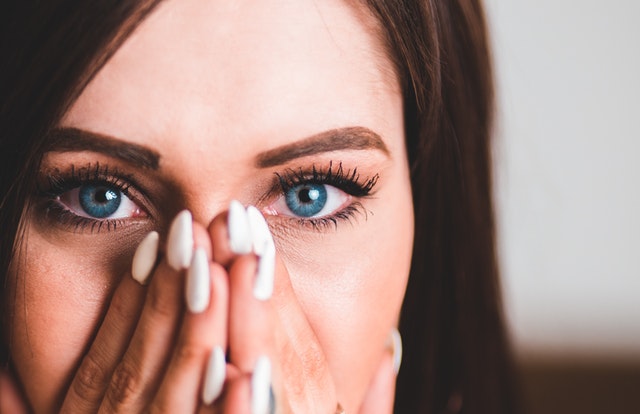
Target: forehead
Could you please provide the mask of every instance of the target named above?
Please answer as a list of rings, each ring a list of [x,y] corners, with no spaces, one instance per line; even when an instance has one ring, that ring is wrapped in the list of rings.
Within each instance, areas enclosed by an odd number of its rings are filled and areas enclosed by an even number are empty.
[[[280,144],[292,136],[303,136],[323,129],[370,121],[385,110],[384,106],[398,104],[381,98],[381,94],[398,94],[399,87],[372,18],[364,10],[340,1],[274,0],[218,1],[196,0],[170,0],[162,3],[138,28],[90,83],[63,121],[65,125],[91,129],[136,141],[160,140],[169,137],[209,136],[223,146],[233,137],[265,136],[265,148]]]

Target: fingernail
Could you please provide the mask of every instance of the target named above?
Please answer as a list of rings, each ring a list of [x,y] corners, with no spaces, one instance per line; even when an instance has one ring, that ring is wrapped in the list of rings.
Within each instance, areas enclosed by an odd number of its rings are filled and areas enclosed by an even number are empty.
[[[192,258],[193,250],[193,227],[191,214],[188,210],[184,210],[176,216],[171,225],[168,237],[167,248],[167,259],[170,266],[177,271],[189,267]]]
[[[266,221],[257,208],[250,206],[247,210],[253,241],[253,247],[255,254],[259,256],[257,273],[253,291],[254,297],[259,300],[268,300],[272,296],[274,287],[275,267],[275,246],[273,239]]]
[[[253,414],[268,414],[270,409],[271,385],[271,364],[269,358],[264,355],[257,360],[251,380],[251,410]]]
[[[257,208],[253,206],[250,206],[246,209],[253,241],[253,250],[256,255],[261,256],[266,249],[270,241],[272,244],[272,238],[267,223],[263,216]]]
[[[209,306],[210,296],[210,276],[208,259],[203,248],[199,248],[194,252],[192,261],[187,273],[185,290],[187,306],[191,313],[201,313]]]
[[[133,258],[131,271],[133,279],[141,284],[145,284],[156,262],[159,240],[159,234],[155,231],[151,231],[140,243],[136,250]]]
[[[273,293],[275,272],[275,247],[269,246],[259,259],[256,279],[254,283],[253,294],[256,299],[264,301],[270,299]]]
[[[251,253],[252,247],[252,236],[247,211],[241,203],[235,200],[230,203],[228,217],[229,244],[232,252],[239,255]]]
[[[393,328],[390,332],[386,342],[386,347],[392,352],[393,358],[393,365],[396,376],[398,373],[401,365],[402,359],[403,349],[401,336],[397,328]]]
[[[207,364],[204,383],[202,396],[203,402],[207,405],[212,404],[220,395],[223,387],[226,375],[226,362],[224,352],[220,346],[215,346],[212,351]]]

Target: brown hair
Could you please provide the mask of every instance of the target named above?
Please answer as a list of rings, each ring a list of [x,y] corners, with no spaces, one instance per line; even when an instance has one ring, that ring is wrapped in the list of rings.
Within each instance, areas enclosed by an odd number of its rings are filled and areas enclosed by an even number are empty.
[[[398,413],[421,412],[438,413],[455,412],[461,405],[465,413],[518,413],[516,380],[502,317],[496,255],[492,198],[491,139],[493,108],[493,82],[485,19],[480,0],[398,2],[381,0],[367,0],[387,32],[387,42],[403,84],[407,149],[410,162],[415,218],[415,239],[411,273],[401,315],[400,330],[404,339],[406,361],[399,375],[395,408]]]
[[[490,138],[493,104],[492,76],[484,16],[479,0],[365,0],[378,21],[403,86],[407,150],[410,163],[416,224],[412,269],[402,311],[400,329],[404,340],[405,360],[398,379],[395,411],[399,413],[447,413],[461,405],[464,413],[518,413],[510,353],[502,320],[494,240],[491,175]],[[19,220],[33,190],[44,139],[95,73],[159,0],[129,1],[108,1],[60,0],[35,3],[26,1],[4,2],[0,14],[0,184],[0,298],[6,298],[5,281],[11,257],[19,247]],[[9,352],[0,348],[0,358],[5,361]],[[3,317],[11,311],[3,308]]]

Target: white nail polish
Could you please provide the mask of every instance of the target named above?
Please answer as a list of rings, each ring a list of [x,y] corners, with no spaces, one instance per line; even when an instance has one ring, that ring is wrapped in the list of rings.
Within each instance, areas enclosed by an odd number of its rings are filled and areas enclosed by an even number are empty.
[[[184,210],[176,216],[171,225],[168,237],[167,246],[167,260],[169,265],[174,269],[179,271],[190,266],[193,250],[193,227],[191,214],[188,210]]]
[[[228,217],[229,244],[232,252],[239,255],[242,254],[247,254],[251,252],[253,241],[247,211],[241,203],[235,200],[230,203]]]
[[[192,261],[187,273],[185,291],[187,306],[190,312],[195,313],[201,313],[209,306],[210,298],[210,277],[208,260],[204,249],[199,248],[194,252]]]
[[[264,355],[257,360],[251,380],[251,410],[252,414],[266,414],[269,412],[270,404],[271,382],[271,364],[269,358]]]
[[[151,231],[140,243],[136,250],[133,258],[131,272],[133,279],[144,285],[146,282],[156,262],[159,240],[159,234],[155,231]]]
[[[275,248],[269,244],[264,253],[259,258],[256,278],[254,283],[253,292],[255,298],[264,301],[270,299],[273,293],[275,272]]]
[[[253,206],[246,207],[253,241],[253,250],[256,255],[261,256],[264,252],[269,242],[272,242],[272,238],[267,223],[263,216],[257,208]]]
[[[390,331],[386,346],[391,349],[393,356],[393,365],[396,375],[398,374],[401,364],[402,360],[403,348],[401,336],[397,328],[394,328]]]
[[[220,346],[215,346],[210,354],[206,369],[203,389],[202,394],[202,398],[205,405],[210,405],[218,398],[222,391],[226,375],[226,362],[224,352]]]
[[[268,300],[272,295],[274,286],[275,268],[275,245],[267,223],[258,209],[250,205],[247,209],[251,231],[253,238],[253,245],[254,253],[259,256],[258,263],[258,267],[253,292],[255,298],[259,300]]]

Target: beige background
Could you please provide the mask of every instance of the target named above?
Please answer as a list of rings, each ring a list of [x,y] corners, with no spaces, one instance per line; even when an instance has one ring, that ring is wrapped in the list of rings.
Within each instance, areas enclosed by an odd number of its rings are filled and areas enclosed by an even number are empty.
[[[500,259],[503,271],[507,313],[514,339],[521,354],[640,359],[640,13],[640,2],[616,0],[611,1],[545,0],[530,2],[511,0],[486,0],[493,38],[498,86],[498,140],[495,154],[496,164]]]

